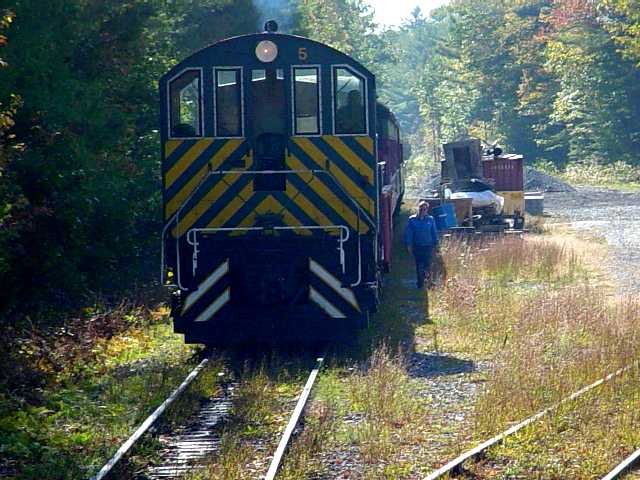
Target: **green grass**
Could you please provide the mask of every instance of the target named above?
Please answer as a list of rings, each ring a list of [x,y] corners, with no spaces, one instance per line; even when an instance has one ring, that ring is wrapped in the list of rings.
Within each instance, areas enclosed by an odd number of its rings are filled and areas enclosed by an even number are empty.
[[[322,374],[306,419],[304,432],[293,444],[284,466],[282,478],[289,479],[312,478],[319,475],[329,475],[328,464],[335,463],[340,468],[341,452],[349,452],[352,461],[354,454],[357,465],[353,466],[356,477],[370,479],[393,478],[414,473],[417,466],[403,458],[403,453],[415,445],[416,437],[426,419],[429,402],[417,396],[417,383],[407,375],[404,356],[392,353],[383,345],[375,350],[367,361],[348,367],[331,367]],[[323,455],[328,456],[325,462],[319,461]]]
[[[420,382],[410,377],[407,371],[406,355],[414,349],[414,333],[417,326],[429,321],[424,308],[426,297],[424,291],[416,289],[413,260],[406,252],[400,240],[407,216],[405,212],[396,225],[393,262],[390,273],[384,277],[383,301],[378,312],[373,316],[370,328],[361,334],[356,352],[343,353],[329,362],[319,379],[307,418],[304,433],[293,443],[291,453],[286,459],[283,479],[296,479],[335,474],[327,469],[330,463],[341,469],[340,458],[344,455],[355,458],[356,464],[352,469],[353,478],[380,479],[407,478],[421,471],[421,467],[405,457],[423,438],[429,409],[429,400],[419,395]],[[319,461],[325,455],[325,461]]]
[[[188,478],[194,480],[229,480],[255,478],[265,474],[269,465],[269,456],[273,455],[280,437],[287,423],[308,372],[307,365],[302,360],[288,360],[280,358],[264,358],[255,365],[246,365],[238,378],[239,384],[232,398],[231,417],[220,426],[221,450],[205,461],[206,467],[202,470],[195,472]]]

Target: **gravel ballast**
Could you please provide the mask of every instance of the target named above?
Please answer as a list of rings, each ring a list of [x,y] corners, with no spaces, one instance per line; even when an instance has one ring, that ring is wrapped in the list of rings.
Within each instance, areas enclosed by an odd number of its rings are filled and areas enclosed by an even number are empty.
[[[545,196],[545,214],[551,217],[550,222],[568,223],[571,228],[578,232],[593,234],[604,239],[610,248],[609,263],[606,268],[618,286],[621,294],[640,294],[640,192],[628,192],[590,187],[577,187],[574,192],[548,192]]]

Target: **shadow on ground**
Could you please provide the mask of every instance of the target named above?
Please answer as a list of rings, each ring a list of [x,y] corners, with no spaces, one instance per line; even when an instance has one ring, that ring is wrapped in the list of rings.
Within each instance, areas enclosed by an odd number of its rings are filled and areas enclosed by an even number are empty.
[[[421,353],[417,352],[410,355],[408,362],[408,372],[411,377],[418,378],[432,378],[441,376],[452,375],[463,373],[468,373],[476,371],[476,366],[473,361],[461,359],[448,355],[440,354],[436,352],[430,353]]]

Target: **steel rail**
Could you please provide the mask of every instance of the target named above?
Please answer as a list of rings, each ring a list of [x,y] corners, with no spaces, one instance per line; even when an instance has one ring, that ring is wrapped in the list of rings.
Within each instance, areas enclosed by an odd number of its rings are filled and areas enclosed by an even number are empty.
[[[623,474],[627,472],[634,464],[640,460],[640,449],[638,449],[623,461],[601,480],[613,480],[619,478]]]
[[[181,384],[172,393],[138,428],[121,446],[112,457],[91,480],[101,480],[106,477],[112,469],[131,448],[136,442],[153,424],[164,412],[184,391],[198,375],[203,369],[209,361],[209,358],[205,358],[196,366]]]
[[[466,452],[444,465],[427,476],[424,480],[434,480],[439,478],[446,474],[459,472],[462,465],[465,461],[477,456],[489,448],[500,443],[507,437],[513,434],[555,410],[564,404],[572,401],[584,394],[637,366],[640,365],[640,360],[639,360],[608,375],[584,387],[547,408],[528,418]]]
[[[303,411],[315,381],[324,361],[324,357],[317,358],[317,364],[310,374],[297,403],[295,408],[282,436],[270,465],[269,469],[264,480],[274,480],[287,447],[292,434],[299,421],[301,415]]]

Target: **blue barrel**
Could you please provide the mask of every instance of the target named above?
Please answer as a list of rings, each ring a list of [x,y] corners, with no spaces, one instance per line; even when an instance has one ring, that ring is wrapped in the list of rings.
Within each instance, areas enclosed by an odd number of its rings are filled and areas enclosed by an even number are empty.
[[[440,230],[446,230],[453,227],[457,227],[457,222],[456,218],[454,205],[450,203],[446,203],[439,206],[433,208],[432,213],[435,220],[437,229]]]

